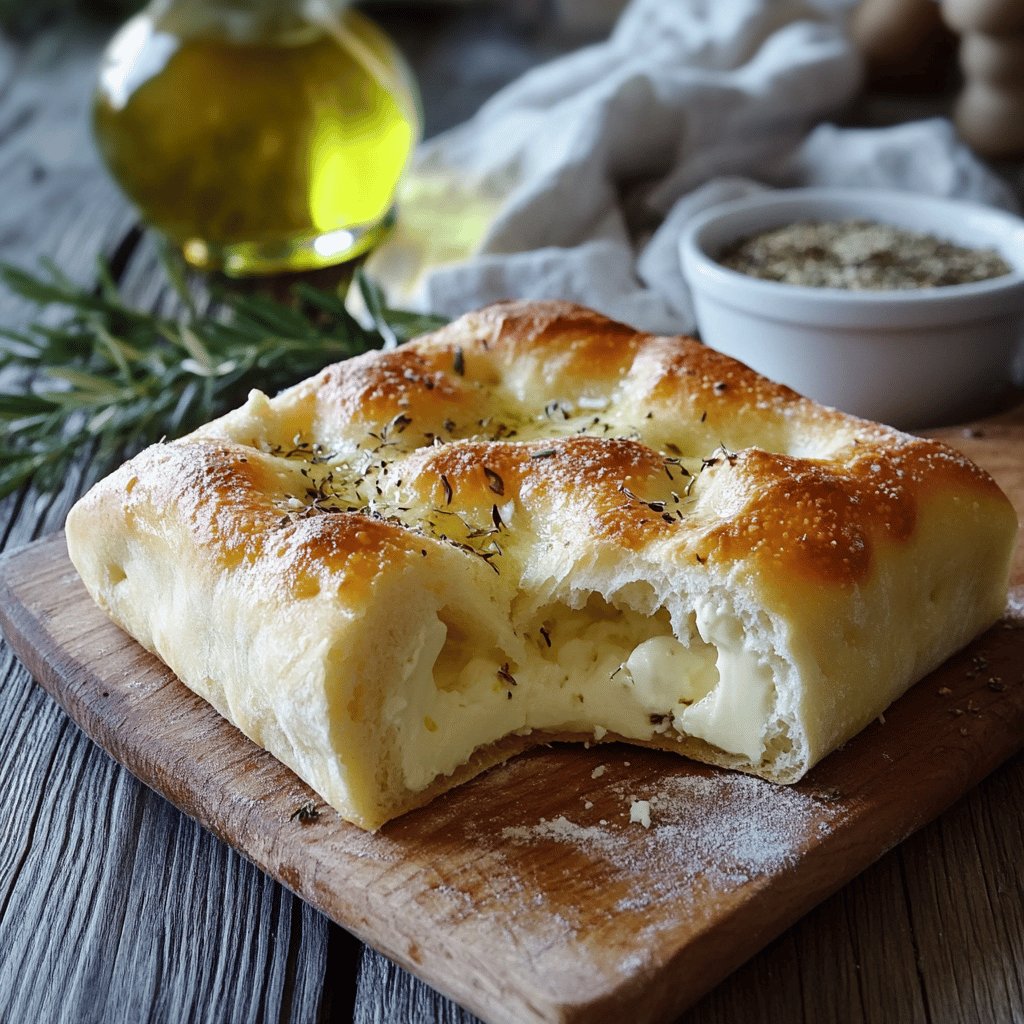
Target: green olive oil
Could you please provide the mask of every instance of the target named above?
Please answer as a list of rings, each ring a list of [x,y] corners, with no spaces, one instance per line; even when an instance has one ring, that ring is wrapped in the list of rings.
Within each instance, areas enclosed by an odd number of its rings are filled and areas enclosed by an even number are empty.
[[[366,251],[379,239],[390,221],[396,186],[420,132],[416,93],[397,51],[379,29],[355,11],[343,11],[327,24],[298,19],[239,33],[237,24],[223,27],[207,18],[195,36],[167,30],[175,21],[147,19],[147,12],[127,24],[109,48],[95,101],[95,130],[100,149],[115,177],[146,219],[178,244],[191,265],[239,275],[315,268],[337,263]]]

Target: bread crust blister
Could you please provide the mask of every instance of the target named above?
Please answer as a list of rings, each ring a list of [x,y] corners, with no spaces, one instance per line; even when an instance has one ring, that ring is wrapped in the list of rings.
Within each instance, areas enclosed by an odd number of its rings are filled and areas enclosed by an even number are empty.
[[[516,303],[494,305],[395,350],[370,353],[331,367],[273,399],[254,391],[245,405],[180,440],[151,447],[94,487],[68,515],[68,551],[93,597],[117,622],[252,739],[290,766],[348,820],[371,829],[525,747],[557,736],[620,737],[782,782],[793,782],[1002,613],[1016,528],[1012,506],[988,475],[950,448],[819,406],[689,338],[648,336],[569,303]]]

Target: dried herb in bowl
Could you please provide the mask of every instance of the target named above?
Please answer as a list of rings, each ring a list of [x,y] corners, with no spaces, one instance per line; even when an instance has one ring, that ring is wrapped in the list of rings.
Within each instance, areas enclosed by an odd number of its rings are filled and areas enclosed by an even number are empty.
[[[976,282],[1010,274],[1011,268],[994,248],[970,248],[939,237],[888,224],[865,220],[801,221],[748,236],[727,248],[718,259],[722,265],[752,277],[796,285],[854,290],[899,290],[931,288]]]

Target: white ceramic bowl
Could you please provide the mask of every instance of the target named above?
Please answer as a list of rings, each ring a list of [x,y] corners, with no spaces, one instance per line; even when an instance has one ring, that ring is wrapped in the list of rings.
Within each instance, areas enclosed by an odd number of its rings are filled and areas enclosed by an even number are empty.
[[[981,414],[1011,390],[1024,339],[1024,220],[1004,212],[960,201],[867,189],[814,188],[759,193],[709,209],[689,225],[680,243],[683,268],[691,287],[699,330],[705,343],[812,398],[855,414],[910,429],[954,422]],[[731,242],[796,221],[854,219],[879,221],[931,234],[974,248],[995,247],[1014,271],[1009,275],[969,284],[899,291],[858,291],[800,286],[758,279],[723,267],[715,259]]]

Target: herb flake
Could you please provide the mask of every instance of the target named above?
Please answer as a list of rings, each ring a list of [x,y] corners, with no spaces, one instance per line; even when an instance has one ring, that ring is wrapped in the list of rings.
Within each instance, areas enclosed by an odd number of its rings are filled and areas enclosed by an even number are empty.
[[[484,465],[483,471],[488,483],[489,490],[499,496],[504,496],[505,490],[503,478],[494,470]]]

